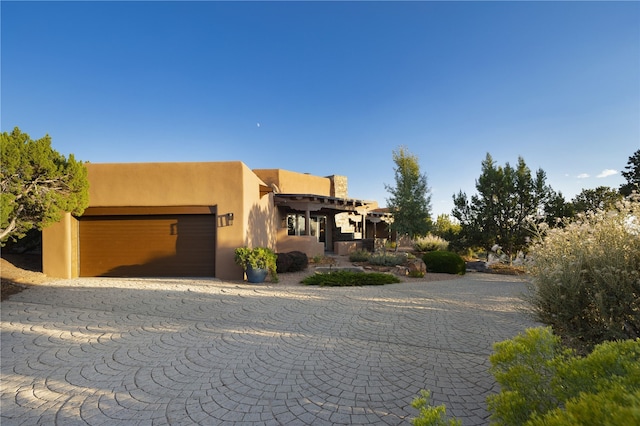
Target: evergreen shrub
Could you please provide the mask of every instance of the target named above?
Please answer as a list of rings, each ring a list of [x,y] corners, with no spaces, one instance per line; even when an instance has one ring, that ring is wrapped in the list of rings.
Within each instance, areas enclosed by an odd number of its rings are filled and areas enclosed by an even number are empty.
[[[303,284],[325,286],[354,286],[377,285],[382,285],[386,284],[399,283],[400,281],[396,276],[389,274],[372,272],[372,273],[345,271],[339,270],[326,273],[317,273],[306,278],[301,281]]]
[[[527,330],[513,339],[494,344],[494,354],[490,355],[491,370],[502,391],[487,398],[492,424],[537,426],[560,425],[591,425],[596,424],[621,425],[640,424],[640,338],[598,344],[591,353],[584,357],[577,356],[575,352],[562,346],[560,337],[553,334],[550,327],[541,327]]]
[[[455,253],[446,251],[433,251],[424,254],[422,258],[427,268],[427,272],[440,273],[444,273],[464,275],[466,271],[466,264],[462,257]]]
[[[291,272],[301,271],[307,268],[309,263],[308,256],[303,252],[297,251],[293,251],[288,253],[292,260],[292,264],[289,270]]]
[[[283,273],[289,271],[290,266],[291,268],[292,261],[291,257],[286,253],[277,253],[277,259],[276,263],[277,267],[277,272],[279,273]]]
[[[282,253],[278,253],[276,262],[277,268],[277,273],[294,272],[301,271],[307,268],[309,262],[306,254],[302,252],[298,251],[291,251],[293,252]]]

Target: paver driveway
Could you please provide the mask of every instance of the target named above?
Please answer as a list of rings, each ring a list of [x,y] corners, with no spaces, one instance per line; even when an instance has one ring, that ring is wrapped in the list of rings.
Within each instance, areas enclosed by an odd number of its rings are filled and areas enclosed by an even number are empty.
[[[463,278],[439,282],[412,282],[379,287],[323,288],[287,285],[248,285],[209,280],[169,279],[82,279],[59,281],[25,291],[2,303],[1,368],[1,422],[3,426],[23,424],[91,425],[240,424],[407,424],[417,412],[409,404],[422,388],[431,389],[435,403],[446,403],[448,412],[469,425],[487,424],[485,397],[498,389],[487,369],[492,343],[512,337],[534,323],[519,311],[519,295],[526,286],[516,278],[483,274],[470,274]]]

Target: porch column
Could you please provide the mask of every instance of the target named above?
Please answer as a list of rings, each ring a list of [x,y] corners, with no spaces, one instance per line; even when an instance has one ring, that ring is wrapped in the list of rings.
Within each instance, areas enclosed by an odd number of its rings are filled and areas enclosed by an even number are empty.
[[[310,235],[310,210],[309,205],[307,205],[305,213],[305,235]]]
[[[335,227],[335,213],[331,214],[327,214],[326,218],[325,241],[325,250],[332,252],[334,251],[333,244],[333,235]]]

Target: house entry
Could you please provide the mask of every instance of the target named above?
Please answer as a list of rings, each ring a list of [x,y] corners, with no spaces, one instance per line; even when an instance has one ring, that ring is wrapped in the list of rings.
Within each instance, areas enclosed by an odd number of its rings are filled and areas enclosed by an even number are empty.
[[[320,215],[310,215],[309,235],[315,236],[317,241],[326,243],[326,216]],[[305,235],[305,214],[288,214],[287,219],[288,235],[297,236]]]

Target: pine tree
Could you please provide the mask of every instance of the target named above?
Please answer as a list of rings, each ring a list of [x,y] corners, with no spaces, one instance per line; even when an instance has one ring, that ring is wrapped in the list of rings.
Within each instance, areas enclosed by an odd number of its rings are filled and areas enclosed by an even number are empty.
[[[637,150],[629,159],[625,168],[627,170],[621,172],[622,176],[627,180],[626,184],[621,185],[620,189],[620,193],[625,196],[629,195],[635,190],[640,192],[640,150]]]
[[[547,200],[552,192],[550,188],[545,185],[546,175],[540,168],[533,177],[523,158],[519,157],[517,167],[513,167],[508,163],[503,167],[496,165],[489,153],[482,163],[482,172],[476,183],[477,193],[469,199],[462,191],[453,196],[454,203],[453,216],[461,222],[463,235],[470,246],[479,246],[488,250],[496,244],[511,258],[527,246],[531,220],[543,214]]]

